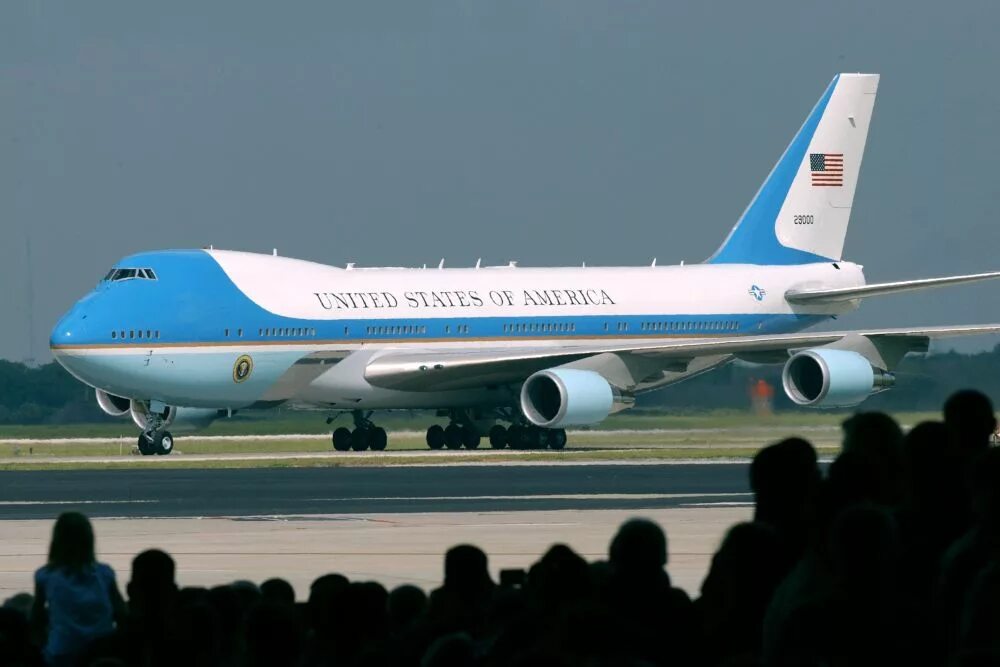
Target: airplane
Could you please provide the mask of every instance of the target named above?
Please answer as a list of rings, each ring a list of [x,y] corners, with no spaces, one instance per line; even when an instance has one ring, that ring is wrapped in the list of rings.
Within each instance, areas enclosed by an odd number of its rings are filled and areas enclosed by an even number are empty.
[[[836,74],[720,248],[703,263],[670,266],[537,268],[510,265],[467,268],[341,268],[276,255],[209,249],[144,252],[124,258],[54,326],[49,344],[57,362],[96,391],[97,404],[109,415],[130,415],[139,429],[138,448],[142,454],[168,455],[175,447],[170,429],[197,428],[241,410],[291,405],[351,414],[353,427],[332,430],[332,447],[339,451],[385,450],[389,436],[370,419],[376,410],[431,409],[449,422],[428,427],[425,440],[431,449],[476,449],[485,435],[493,448],[565,448],[567,426],[592,424],[632,405],[636,396],[695,376],[735,360],[783,365],[782,388],[796,405],[815,407],[850,407],[894,385],[893,370],[905,354],[926,352],[933,338],[1000,332],[1000,324],[810,332],[804,330],[856,309],[865,298],[1000,277],[997,272],[866,285],[862,266],[841,258],[879,80],[879,74]]]

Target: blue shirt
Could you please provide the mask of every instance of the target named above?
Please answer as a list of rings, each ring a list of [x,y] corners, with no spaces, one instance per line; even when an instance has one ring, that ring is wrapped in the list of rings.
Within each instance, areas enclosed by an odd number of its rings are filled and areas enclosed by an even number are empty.
[[[111,634],[114,629],[114,611],[111,594],[111,587],[116,586],[114,571],[106,564],[96,563],[78,570],[45,566],[35,572],[35,586],[43,592],[47,603],[48,621],[48,636],[43,652],[47,663],[51,665],[63,664],[77,656],[94,640]]]

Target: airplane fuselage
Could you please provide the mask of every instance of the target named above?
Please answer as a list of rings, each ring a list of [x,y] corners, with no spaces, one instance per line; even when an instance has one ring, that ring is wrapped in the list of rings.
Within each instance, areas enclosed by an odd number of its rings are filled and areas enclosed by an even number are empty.
[[[480,349],[551,346],[562,347],[601,342],[760,335],[796,332],[857,307],[855,302],[794,307],[783,298],[788,289],[849,287],[865,284],[861,266],[845,262],[782,266],[696,264],[687,266],[532,268],[511,267],[396,269],[340,268],[277,256],[214,250],[146,252],[125,259],[55,326],[50,344],[59,361],[83,382],[117,396],[194,407],[234,409],[291,402],[338,408],[422,408],[509,404],[512,395],[502,387],[446,392],[403,392],[374,386],[364,379],[367,362],[389,350]],[[715,356],[622,389],[636,393],[676,381],[726,360]]]

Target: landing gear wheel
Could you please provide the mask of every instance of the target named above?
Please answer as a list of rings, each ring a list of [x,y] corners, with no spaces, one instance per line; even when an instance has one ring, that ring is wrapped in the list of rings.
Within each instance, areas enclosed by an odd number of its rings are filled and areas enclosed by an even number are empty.
[[[507,447],[508,441],[508,435],[507,430],[504,426],[497,424],[492,426],[489,432],[489,440],[491,448],[496,449],[503,449]]]
[[[429,448],[433,450],[440,450],[445,444],[445,430],[439,425],[435,424],[428,428],[426,434],[426,441]]]
[[[144,456],[153,455],[155,452],[152,443],[145,434],[139,434],[137,446],[140,454]]]
[[[351,434],[351,448],[355,451],[365,451],[370,447],[372,438],[371,437],[371,433],[372,429],[365,428],[356,428]]]
[[[351,447],[351,443],[352,435],[350,430],[345,427],[341,427],[334,430],[332,436],[332,445],[335,451],[348,451]]]
[[[545,449],[547,445],[547,430],[537,427],[529,428],[529,434],[528,436],[529,442],[528,449]]]
[[[462,445],[468,450],[473,450],[479,448],[481,441],[481,435],[473,428],[465,425],[462,429]]]
[[[172,435],[167,431],[160,431],[154,435],[152,444],[156,455],[169,455],[173,451],[174,445],[174,441]]]
[[[373,451],[382,451],[386,449],[387,445],[387,434],[384,428],[378,427],[373,428],[375,429],[371,429],[370,438],[370,446]]]
[[[447,426],[444,431],[445,439],[445,446],[449,449],[460,449],[463,443],[463,429],[460,425],[453,423]]]
[[[547,444],[550,450],[561,450],[566,446],[567,438],[566,431],[563,429],[552,429],[547,432]]]
[[[520,450],[525,450],[530,448],[530,439],[531,433],[528,427],[517,425],[512,425],[508,430],[508,441],[511,449]]]

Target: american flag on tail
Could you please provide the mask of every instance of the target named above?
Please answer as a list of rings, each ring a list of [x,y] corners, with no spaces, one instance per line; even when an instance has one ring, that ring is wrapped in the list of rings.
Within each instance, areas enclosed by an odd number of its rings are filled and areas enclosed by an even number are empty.
[[[843,153],[812,153],[809,157],[810,162],[811,182],[813,186],[843,187]]]

